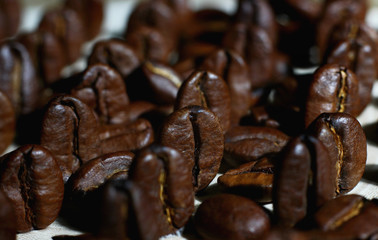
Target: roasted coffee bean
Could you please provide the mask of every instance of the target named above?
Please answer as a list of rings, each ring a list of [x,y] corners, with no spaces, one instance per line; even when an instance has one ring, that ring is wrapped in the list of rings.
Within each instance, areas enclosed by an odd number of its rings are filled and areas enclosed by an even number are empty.
[[[62,175],[59,166],[50,152],[44,148],[38,145],[24,145],[0,158],[0,188],[10,200],[15,212],[18,232],[26,232],[35,229],[43,229],[50,225],[58,216],[62,204],[64,192],[64,185]]]
[[[345,194],[353,189],[361,179],[365,168],[367,156],[367,146],[365,133],[360,124],[356,118],[346,113],[322,113],[308,128],[308,132],[313,135],[321,141],[327,149],[330,155],[332,163],[332,171],[334,171],[336,175],[334,182],[336,194]]]
[[[261,239],[268,231],[270,227],[270,221],[268,216],[261,207],[251,200],[240,196],[228,194],[220,194],[209,198],[203,201],[197,210],[194,217],[195,230],[205,239],[218,239],[216,240],[225,239]]]
[[[195,71],[189,78],[184,81],[177,95],[175,106],[175,109],[179,109],[186,106],[195,105],[202,106],[214,112],[214,114],[218,117],[222,127],[224,133],[226,132],[230,126],[231,112],[231,102],[229,88],[224,80],[219,76],[209,71]]]
[[[281,151],[283,147],[288,143],[289,137],[285,134],[279,130],[273,128],[265,127],[241,126],[237,126],[232,128],[225,134],[224,151],[224,159],[232,165],[240,165],[240,163],[244,163],[257,160],[260,158],[274,154],[275,154]]]
[[[91,232],[96,232],[101,222],[101,208],[102,208],[100,199],[102,186],[110,179],[128,179],[129,169],[134,157],[134,154],[130,152],[117,152],[115,153],[106,154],[91,160],[82,165],[70,178],[66,184],[64,203],[62,211],[65,220],[72,225]]]
[[[35,69],[30,56],[26,48],[21,44],[15,41],[9,40],[11,41],[5,41],[0,44],[0,90],[4,92],[11,101],[17,115],[30,113],[36,108],[39,96],[40,86],[36,76]]]
[[[325,57],[327,63],[337,63],[345,66],[351,70],[356,74],[358,81],[358,88],[359,102],[357,106],[357,114],[361,113],[371,101],[372,97],[372,90],[376,77],[376,71],[377,52],[373,50],[375,47],[371,41],[363,39],[365,37],[359,37],[357,33],[358,28],[356,25],[357,30],[352,28],[352,29],[348,37],[339,42]]]
[[[178,29],[180,32],[185,31],[184,29],[187,23],[188,25],[191,20],[192,20],[194,14],[189,5],[189,1],[187,0],[159,0],[162,2],[166,4],[173,12],[175,16],[175,20],[177,20]]]
[[[53,154],[59,165],[63,174],[64,183],[66,182],[72,173],[73,173],[85,162],[100,155],[101,154],[100,141],[98,134],[99,123],[97,121],[93,111],[84,103],[74,97],[62,95],[56,97],[50,101],[43,119],[41,135],[41,145],[48,149]]]
[[[239,195],[245,196],[254,200],[258,202],[266,203],[272,201],[273,177],[274,177],[274,168],[273,159],[263,158],[257,161],[246,163],[239,166],[238,168],[229,170],[217,179],[218,184],[226,188],[226,190]]]
[[[221,126],[217,117],[209,110],[199,106],[188,106],[172,113],[166,120],[162,126],[159,140],[162,145],[176,149],[181,153],[187,164],[192,170],[192,181],[195,191],[198,191],[207,187],[218,172],[223,154],[224,144],[224,140]]]
[[[86,39],[91,39],[97,36],[100,32],[103,20],[104,11],[103,2],[102,0],[65,0],[65,6],[74,10],[78,12],[79,16],[82,18],[86,33]]]
[[[233,51],[224,49],[220,49],[222,50],[218,50],[207,57],[203,62],[200,68],[210,71],[223,78],[229,86],[231,102],[231,125],[237,125],[241,117],[247,114],[248,110],[250,106],[250,96],[252,89],[251,83],[249,79],[248,69],[244,60],[240,55]]]
[[[316,21],[319,16],[322,13],[323,7],[326,1],[322,0],[315,0],[317,1],[311,0],[285,0],[285,2],[298,12],[298,13],[311,21]]]
[[[334,26],[348,19],[353,19],[361,21],[364,21],[366,15],[367,9],[367,0],[334,0],[332,1],[325,1],[322,13],[319,18],[317,22],[317,28],[316,32],[317,44],[320,52],[324,52],[327,47],[327,42],[330,34]]]
[[[168,63],[170,62],[175,47],[171,43],[167,42],[165,38],[161,32],[154,28],[146,26],[141,26],[133,31],[125,35],[125,40],[128,45],[134,50],[138,57],[141,61],[148,60],[159,62]]]
[[[128,95],[132,101],[140,100],[149,101],[155,104],[160,105],[173,105],[175,101],[177,93],[182,83],[182,80],[178,73],[172,68],[169,65],[160,63],[154,61],[150,61],[146,60],[133,74],[126,79],[126,83],[128,90]]]
[[[16,219],[13,207],[11,203],[4,193],[0,189],[0,222],[2,223],[0,227],[0,238],[4,240],[16,240],[16,234],[17,230]]]
[[[305,111],[305,126],[307,126],[322,113],[327,112],[344,112],[355,116],[358,114],[359,102],[360,98],[358,93],[359,87],[359,81],[353,71],[346,67],[338,64],[327,64],[318,68],[315,73],[310,85],[306,102]]]
[[[104,125],[99,128],[99,132],[100,146],[102,154],[120,151],[131,151],[135,152],[151,144],[154,140],[154,130],[149,121],[145,119],[141,118],[128,124]]]
[[[266,106],[255,106],[257,107],[252,107],[250,110],[250,116],[251,122],[253,126],[262,126],[274,128],[278,128],[280,125],[280,123],[276,120],[272,118],[267,110]]]
[[[66,61],[66,64],[70,64],[77,60],[81,55],[81,48],[86,38],[86,33],[85,26],[82,19],[79,14],[75,11],[71,9],[67,8],[61,9],[54,9],[50,11],[45,13],[42,19],[39,24],[38,30],[43,31],[47,31],[55,34],[63,46],[66,51],[64,57]]]
[[[61,73],[66,64],[64,56],[65,52],[62,44],[57,37],[57,36],[50,32],[46,32],[34,31],[36,32],[22,34],[17,37],[17,41],[24,45],[28,50],[38,75],[43,80],[46,85],[50,85],[57,81],[61,78]]]
[[[314,216],[314,218],[320,229],[324,231],[329,231],[354,237],[352,239],[371,239],[372,236],[377,233],[378,225],[378,205],[371,201],[370,201],[359,195],[352,194],[338,197],[326,203],[318,210]]]
[[[104,64],[95,64],[87,67],[82,77],[82,81],[80,85],[74,88],[71,92],[72,96],[76,97],[93,109],[102,125],[109,124],[119,124],[127,122],[128,118],[126,110],[129,100],[126,91],[125,85],[121,77],[116,70]]]
[[[280,225],[286,227],[292,227],[304,219],[306,215],[315,211],[320,206],[327,201],[333,198],[335,193],[334,180],[332,175],[330,155],[328,153],[326,148],[321,141],[311,136],[301,135],[291,140],[286,146],[282,153],[282,155],[278,162],[277,172],[274,179],[274,188],[273,199],[274,213]]]
[[[0,3],[0,40],[10,37],[14,36],[17,33],[19,26],[21,18],[21,8],[19,0],[1,0]]]
[[[267,31],[261,27],[256,26],[244,23],[235,23],[225,34],[223,41],[223,46],[226,48],[232,49],[244,57],[250,72],[250,78],[253,87],[262,87],[268,85],[273,74],[274,62],[273,60],[275,47],[274,46],[273,41],[269,36]]]
[[[242,22],[260,27],[264,29],[268,33],[270,40],[274,43],[276,43],[278,39],[277,32],[277,27],[273,10],[270,4],[263,0],[256,0],[252,1],[248,0],[238,0],[238,6],[235,14],[234,15],[234,22]]]
[[[11,144],[14,139],[15,134],[15,130],[16,118],[13,106],[11,102],[8,98],[4,93],[0,91],[0,120],[1,118],[0,125],[0,151],[1,153],[5,151]]]
[[[88,65],[92,65],[97,63],[101,63],[106,64],[117,70],[121,75],[123,79],[126,79],[128,75],[138,67],[140,63],[140,60],[137,55],[134,49],[129,46],[125,41],[118,39],[111,39],[107,40],[97,41],[94,46],[88,59]]]

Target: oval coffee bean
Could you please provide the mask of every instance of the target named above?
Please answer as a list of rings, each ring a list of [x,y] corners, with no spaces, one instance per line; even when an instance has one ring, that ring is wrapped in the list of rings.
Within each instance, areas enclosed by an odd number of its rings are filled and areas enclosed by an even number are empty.
[[[219,76],[211,72],[207,71],[195,71],[188,79],[184,81],[177,95],[175,106],[176,110],[187,106],[194,105],[202,106],[214,112],[214,114],[218,117],[222,127],[223,131],[226,132],[230,126],[231,110],[231,101],[228,87],[224,80]]]
[[[307,97],[305,111],[305,126],[307,126],[323,112],[345,112],[355,116],[358,114],[359,102],[360,98],[358,93],[359,85],[356,75],[350,69],[338,64],[326,64],[316,70],[312,81],[309,88],[309,92]]]
[[[35,229],[43,229],[50,225],[58,216],[62,204],[64,192],[64,185],[62,175],[58,165],[53,156],[49,151],[42,147],[37,145],[24,145],[0,158],[0,185],[1,189],[10,200],[15,212],[18,232],[26,232]]]
[[[201,237],[208,240],[212,239],[216,240],[227,239],[235,239],[239,240],[254,239],[260,239],[267,233],[270,228],[270,221],[268,216],[261,207],[251,200],[240,196],[228,194],[220,194],[209,198],[203,201],[195,213],[194,220],[195,228]]]
[[[336,194],[345,194],[353,189],[361,179],[365,169],[367,154],[367,145],[365,133],[360,124],[356,118],[346,113],[322,113],[308,128],[308,132],[320,140],[327,149],[330,155],[332,163],[332,168],[335,173],[334,185],[335,185]]]
[[[171,147],[179,151],[192,171],[192,181],[195,191],[199,191],[209,185],[218,172],[223,154],[224,144],[224,140],[221,126],[217,117],[209,110],[199,106],[188,106],[172,113],[166,120],[162,126],[159,140],[162,145]]]
[[[0,3],[0,40],[10,37],[14,36],[17,33],[19,26],[21,18],[21,5],[19,1],[17,0],[1,0]]]
[[[7,240],[16,240],[16,235],[17,229],[16,220],[13,207],[11,203],[4,193],[0,189],[0,222],[2,223],[0,227],[0,239]]]
[[[83,102],[71,96],[60,95],[50,101],[43,119],[41,135],[41,145],[49,150],[53,155],[57,161],[62,171],[64,182],[85,162],[100,155],[101,154],[100,141],[98,132],[99,124],[97,121],[93,111]]]

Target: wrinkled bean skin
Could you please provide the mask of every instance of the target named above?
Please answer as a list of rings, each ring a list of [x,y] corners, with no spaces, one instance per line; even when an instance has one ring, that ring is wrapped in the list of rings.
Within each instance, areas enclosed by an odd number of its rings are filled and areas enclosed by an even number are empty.
[[[117,70],[121,75],[123,79],[126,79],[129,74],[139,66],[140,60],[137,55],[134,49],[128,45],[125,41],[118,39],[110,39],[96,42],[94,46],[88,59],[88,65],[92,65],[97,63],[101,63],[106,64]]]
[[[62,175],[59,166],[50,152],[44,148],[38,145],[24,145],[0,158],[0,183],[1,189],[10,200],[15,212],[18,232],[26,232],[35,229],[41,229],[45,228],[53,222],[58,216],[62,204],[64,192],[64,185]]]
[[[223,78],[226,82],[228,86],[230,91],[231,105],[231,125],[233,126],[238,124],[241,117],[247,114],[248,110],[250,106],[250,94],[252,90],[251,83],[249,79],[248,70],[245,62],[243,58],[237,53],[230,50],[222,49],[216,51],[207,57],[202,63],[201,68],[209,71],[214,73]]]
[[[2,92],[0,90],[0,120],[1,118],[0,125],[0,152],[4,152],[14,139],[15,135],[15,130],[16,118],[13,106],[11,102],[7,96]]]
[[[261,207],[254,202],[246,198],[240,196],[228,194],[219,194],[203,201],[195,213],[194,220],[195,227],[198,233],[205,239],[218,239],[259,239],[270,229],[270,221],[268,215],[263,211]]]
[[[224,80],[219,76],[211,72],[207,71],[194,71],[189,78],[184,81],[180,88],[176,98],[175,109],[180,109],[187,106],[194,105],[202,106],[212,111],[218,117],[222,127],[224,133],[226,132],[230,126],[231,110],[231,101],[230,97],[229,88]]]
[[[307,126],[323,112],[342,112],[349,113],[352,115],[357,116],[359,107],[359,102],[360,98],[358,93],[359,87],[359,80],[352,70],[338,64],[326,64],[316,70],[310,85],[306,102],[305,111],[305,126]]]
[[[291,140],[286,146],[282,153],[282,157],[279,161],[278,170],[274,180],[274,191],[273,195],[274,213],[278,220],[279,224],[284,227],[292,227],[305,218],[306,215],[314,211],[325,202],[333,198],[335,191],[333,183],[335,178],[331,175],[331,164],[330,157],[324,145],[316,138],[309,136],[302,135]]]
[[[41,141],[41,145],[49,150],[53,155],[57,161],[62,171],[64,182],[66,182],[72,173],[73,173],[85,162],[100,155],[101,154],[100,141],[98,137],[98,131],[99,125],[93,111],[85,104],[78,99],[71,96],[60,95],[51,100],[48,106],[42,122]]]
[[[211,111],[199,106],[188,106],[172,113],[163,124],[159,136],[159,141],[162,145],[174,148],[181,152],[182,156],[192,171],[192,181],[195,191],[201,190],[208,186],[219,170],[221,160],[223,155],[224,141],[222,130],[218,119]]]
[[[345,194],[353,189],[361,179],[365,168],[367,156],[367,146],[365,133],[357,119],[346,113],[323,113],[309,126],[307,130],[309,134],[313,135],[321,141],[327,149],[330,155],[332,163],[332,168],[336,173],[335,183],[336,195]]]
[[[16,240],[16,230],[17,232],[16,220],[12,204],[11,203],[4,193],[0,189],[0,222],[2,223],[0,227],[0,239],[7,240]]]
[[[78,13],[83,21],[85,27],[86,35],[86,39],[89,40],[97,36],[100,32],[103,20],[104,11],[103,2],[102,0],[65,0],[65,6],[74,10]]]
[[[79,99],[93,109],[102,125],[107,124],[119,124],[127,122],[127,116],[126,109],[129,102],[125,85],[121,77],[116,70],[104,64],[95,64],[89,66],[86,70],[83,75],[81,84],[71,91],[71,95]]]
[[[0,40],[10,37],[14,36],[17,33],[19,26],[21,18],[21,9],[20,2],[17,0],[1,0],[0,3]]]
[[[26,48],[21,44],[15,41],[5,41],[0,44],[0,88],[7,96],[11,101],[17,115],[31,113],[37,106],[38,99],[39,97],[40,87],[36,77],[35,69],[30,56]]]
[[[100,226],[101,210],[102,206],[99,200],[101,194],[101,190],[103,186],[108,179],[127,179],[130,167],[134,157],[134,153],[127,152],[118,152],[102,155],[87,162],[80,167],[70,178],[66,184],[64,203],[62,211],[62,214],[67,222],[76,227],[92,232],[97,231]]]
[[[280,152],[289,140],[288,136],[279,130],[273,128],[267,127],[239,126],[231,128],[225,135],[224,159],[232,165],[237,165],[243,163],[259,160],[258,159],[268,155]]]

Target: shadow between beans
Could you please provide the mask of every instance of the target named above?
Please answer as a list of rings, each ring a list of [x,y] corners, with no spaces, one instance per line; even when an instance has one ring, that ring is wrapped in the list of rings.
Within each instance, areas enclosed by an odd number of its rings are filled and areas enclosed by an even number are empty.
[[[378,146],[378,123],[374,122],[375,123],[368,124],[364,126],[363,125],[363,129],[365,133],[367,140],[369,143],[375,146]]]
[[[378,186],[378,165],[371,164],[367,164],[365,170],[363,177],[362,176],[362,181],[365,182]]]

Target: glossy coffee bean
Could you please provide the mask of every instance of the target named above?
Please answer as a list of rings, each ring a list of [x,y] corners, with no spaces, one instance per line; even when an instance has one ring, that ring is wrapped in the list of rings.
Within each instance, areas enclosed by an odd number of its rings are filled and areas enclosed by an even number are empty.
[[[88,65],[92,65],[97,63],[101,63],[106,64],[117,70],[124,80],[129,74],[140,65],[140,60],[137,55],[134,49],[127,44],[124,40],[118,39],[111,39],[109,40],[97,41],[94,45],[90,55],[88,58]]]
[[[81,55],[81,48],[86,38],[86,33],[85,26],[81,17],[77,12],[73,10],[68,8],[62,9],[54,9],[50,11],[45,13],[38,26],[38,30],[43,31],[47,31],[52,33],[56,35],[59,40],[66,50],[64,55],[66,62],[66,64],[70,64],[77,60]]]
[[[72,9],[76,11],[82,19],[85,27],[86,35],[86,39],[90,40],[95,37],[100,33],[104,16],[104,10],[103,1],[99,0],[65,0],[65,6]]]
[[[36,74],[35,67],[28,51],[23,45],[15,41],[3,41],[0,45],[0,88],[7,96],[11,101],[17,115],[31,113],[37,106],[39,96],[40,86]]]
[[[171,147],[179,151],[192,171],[192,181],[195,191],[198,191],[208,186],[219,170],[221,160],[223,155],[224,143],[222,128],[217,117],[209,110],[199,106],[190,106],[175,111],[169,116],[163,124],[160,132],[159,141],[162,145]]]
[[[291,140],[286,146],[282,153],[282,157],[278,161],[277,175],[275,177],[273,199],[274,213],[277,218],[280,225],[286,227],[292,227],[304,219],[306,215],[315,211],[320,206],[327,201],[333,198],[335,191],[334,184],[334,179],[332,175],[330,156],[322,142],[315,138],[310,136],[302,135]]]
[[[20,2],[17,0],[1,0],[0,3],[0,40],[3,39],[14,36],[17,33],[19,26],[21,18],[21,9]]]
[[[323,113],[308,127],[308,132],[320,140],[327,149],[330,155],[332,162],[332,169],[335,173],[334,186],[335,184],[336,194],[345,194],[353,189],[361,179],[365,168],[367,156],[367,146],[365,133],[357,119],[346,113]]]
[[[51,100],[45,113],[42,124],[41,139],[41,145],[48,149],[53,154],[59,165],[63,174],[64,183],[84,162],[101,155],[100,140],[98,137],[98,131],[99,125],[93,112],[85,103],[71,96],[60,95]]]
[[[343,65],[335,64],[326,64],[317,69],[310,84],[305,109],[305,125],[307,126],[323,112],[344,112],[356,116],[359,111],[359,102],[360,98],[358,93],[359,87],[359,80],[353,71]]]
[[[231,102],[229,88],[224,80],[219,76],[211,72],[207,71],[196,71],[191,74],[189,78],[184,81],[177,95],[175,105],[175,109],[180,109],[187,106],[194,105],[202,106],[212,111],[218,117],[222,127],[224,133],[226,132],[230,126],[231,112]]]
[[[100,199],[101,193],[101,189],[108,179],[127,179],[128,177],[130,166],[134,158],[134,154],[130,152],[117,152],[115,153],[106,154],[91,160],[82,165],[70,178],[66,184],[65,191],[64,206],[63,204],[62,214],[67,222],[72,225],[91,232],[96,232],[101,222],[101,209],[102,207]]]
[[[26,232],[35,229],[43,229],[50,225],[58,216],[62,204],[64,192],[64,185],[62,175],[59,166],[50,152],[44,148],[38,145],[24,145],[0,158],[0,182],[1,189],[9,199],[13,207],[16,216],[17,232]]]
[[[226,188],[226,191],[229,192],[248,197],[258,202],[266,203],[272,201],[272,197],[273,181],[275,169],[273,162],[273,159],[263,158],[260,160],[243,164],[238,167],[234,169],[229,170],[217,179],[218,184]]]
[[[268,216],[261,207],[251,200],[240,196],[228,194],[220,194],[209,198],[203,201],[195,213],[194,220],[195,228],[199,234],[204,239],[259,239],[270,229],[270,221]]]
[[[83,74],[81,83],[71,91],[71,95],[79,99],[93,109],[99,120],[100,124],[118,124],[127,122],[126,109],[129,102],[125,85],[121,77],[117,71],[105,64],[95,64],[87,67],[87,68]]]
[[[237,125],[241,117],[247,114],[250,104],[251,83],[249,79],[248,69],[244,60],[242,56],[231,50],[222,49],[216,51],[204,59],[200,68],[212,72],[221,77],[225,80],[228,86],[230,91],[231,105],[231,125]]]
[[[0,238],[6,240],[16,240],[16,235],[17,229],[16,220],[12,204],[6,196],[1,190],[0,192],[0,221],[2,222],[2,226],[0,228]]]
[[[278,129],[267,127],[239,126],[231,128],[225,135],[224,159],[232,165],[237,165],[241,163],[247,163],[245,162],[255,161],[263,157],[271,155],[280,152],[287,143],[289,141],[289,137]]]

